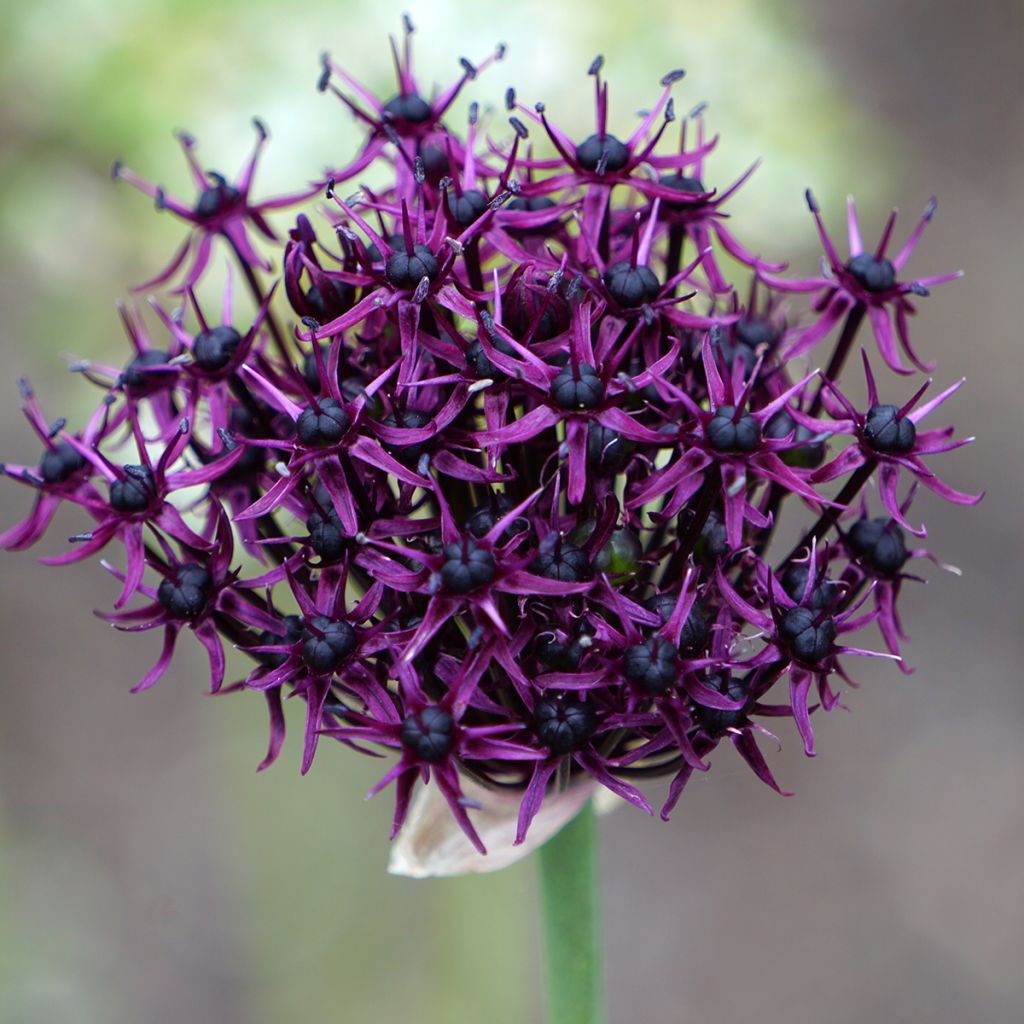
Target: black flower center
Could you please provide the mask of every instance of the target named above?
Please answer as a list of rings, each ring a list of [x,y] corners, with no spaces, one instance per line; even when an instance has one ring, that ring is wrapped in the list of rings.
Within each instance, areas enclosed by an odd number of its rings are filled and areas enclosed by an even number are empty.
[[[207,371],[216,372],[228,365],[242,340],[241,334],[231,325],[219,325],[208,331],[202,332],[195,337],[193,344],[193,357],[197,365]]]
[[[164,369],[158,370],[151,369],[156,366],[165,366],[171,357],[167,351],[149,349],[139,353],[127,365],[122,373],[121,380],[126,391],[134,396],[141,396],[174,381],[175,372]]]
[[[709,622],[703,604],[696,599],[691,607],[683,626],[680,636],[680,647],[683,652],[692,654],[701,651],[706,646],[709,634]]]
[[[705,433],[708,442],[713,449],[722,453],[746,454],[756,450],[761,440],[761,430],[756,420],[747,412],[738,415],[735,407],[726,405],[718,408],[706,428]]]
[[[697,555],[704,561],[712,562],[727,555],[730,549],[727,532],[723,518],[713,511],[709,515],[702,529],[696,548]]]
[[[554,753],[559,755],[571,752],[582,746],[597,729],[597,717],[590,704],[574,699],[552,697],[542,697],[537,703],[534,712],[538,739]]]
[[[461,195],[451,195],[448,200],[453,220],[460,226],[465,227],[477,220],[487,209],[487,200],[483,193],[475,189],[465,190]]]
[[[354,287],[347,282],[333,279],[324,279],[324,287],[322,288],[316,284],[311,285],[305,294],[306,299],[313,316],[320,322],[325,323],[340,316],[352,306],[355,294]]]
[[[563,582],[578,582],[592,576],[592,569],[589,559],[581,549],[563,540],[559,545],[549,551],[542,552],[530,565],[530,572],[543,577]]]
[[[659,185],[684,193],[702,193],[706,191],[700,179],[677,172],[664,175],[659,178]],[[690,199],[681,198],[677,200],[670,200],[665,204],[671,208],[678,210],[701,205],[706,201],[698,198]]]
[[[815,665],[831,654],[833,642],[836,636],[836,627],[833,618],[820,619],[820,613],[805,607],[799,606],[786,611],[779,627],[779,635],[795,659],[808,665]]]
[[[883,518],[876,519],[862,519],[853,524],[846,535],[846,544],[850,551],[870,570],[882,576],[893,576],[899,572],[909,556],[903,532],[893,521]]]
[[[336,399],[328,397],[306,407],[296,422],[296,433],[301,443],[307,447],[314,448],[324,447],[336,444],[341,440],[351,424],[351,420],[344,408]]]
[[[888,258],[877,259],[872,253],[862,252],[848,261],[846,269],[865,290],[874,293],[879,293],[891,290],[896,282],[896,271],[894,266]]]
[[[281,624],[284,632],[277,632],[267,629],[260,633],[256,646],[291,646],[298,642],[302,636],[304,627],[301,618],[295,615],[288,615],[283,618]],[[265,665],[272,668],[280,667],[289,657],[288,652],[281,651],[277,652],[253,652],[252,656]]]
[[[679,675],[677,660],[680,652],[671,644],[659,638],[654,638],[627,648],[623,657],[623,668],[625,676],[651,695],[661,693],[677,682]]]
[[[242,199],[240,192],[233,186],[224,181],[220,181],[216,184],[207,188],[200,194],[195,207],[195,214],[202,219],[211,219],[225,212]]]
[[[324,564],[332,564],[337,562],[343,557],[348,545],[347,539],[343,533],[340,518],[326,490],[318,489],[317,497],[319,506],[306,521],[306,527],[309,533],[309,544]]]
[[[155,484],[151,471],[145,465],[127,465],[122,468],[125,476],[112,482],[110,486],[110,505],[118,512],[128,514],[143,512],[148,508],[155,494]]]
[[[39,466],[39,473],[45,483],[52,484],[63,484],[76,472],[85,467],[86,461],[82,455],[66,441],[58,441],[52,449],[47,449],[42,456]]]
[[[814,581],[806,602],[804,598],[809,572],[809,566],[805,564],[795,564],[788,567],[782,576],[781,585],[786,594],[793,600],[816,612],[828,607],[834,602],[839,593],[839,587],[833,580],[819,578]]]
[[[467,519],[465,525],[468,532],[478,539],[484,537],[494,526],[501,519],[514,507],[510,499],[503,493],[494,494],[489,502],[478,507]],[[524,517],[517,517],[506,528],[502,535],[503,540],[529,529],[529,521]]]
[[[611,266],[605,271],[603,279],[610,296],[624,309],[638,308],[648,303],[655,301],[660,291],[660,283],[654,272],[646,265],[632,266],[629,261],[621,261]]]
[[[428,706],[418,713],[412,713],[406,716],[401,725],[401,741],[404,747],[414,753],[421,759],[430,763],[438,762],[447,756],[452,747],[454,722],[452,716],[439,706]]]
[[[556,204],[549,196],[517,196],[506,204],[505,209],[520,212],[538,212],[553,208]]]
[[[868,411],[863,430],[863,439],[877,453],[899,455],[912,451],[916,441],[916,428],[913,421],[902,415],[896,406],[884,404],[872,406]]]
[[[441,571],[441,581],[445,589],[454,594],[465,594],[487,584],[493,579],[495,566],[492,554],[487,550],[478,546],[473,540],[467,539],[445,546],[443,553],[445,559]]]
[[[427,143],[419,147],[419,154],[423,162],[426,178],[432,185],[437,186],[443,177],[450,175],[451,169],[446,148],[435,143]]]
[[[573,672],[577,670],[582,660],[584,649],[577,638],[565,641],[559,640],[554,632],[540,634],[536,642],[535,649],[536,656],[543,664],[556,671],[567,672]]]
[[[777,339],[778,335],[776,329],[769,320],[754,318],[743,318],[734,325],[734,332],[737,340],[744,345],[752,349],[756,349],[760,347],[771,347]]]
[[[429,418],[426,414],[414,409],[408,410],[397,410],[393,413],[387,415],[382,421],[384,425],[401,429],[421,429],[429,422]],[[406,465],[415,466],[427,448],[427,441],[408,441],[406,442],[388,442],[386,446],[395,456],[399,461]]]
[[[354,628],[345,621],[333,620],[325,616],[316,616],[310,620],[309,626],[303,631],[304,642],[301,653],[304,661],[314,672],[323,674],[331,672],[356,648],[357,638]]]
[[[551,386],[552,399],[558,407],[568,410],[590,410],[596,408],[604,398],[604,385],[593,366],[581,363],[578,367],[578,372],[574,372],[571,366],[567,366],[554,379]]]
[[[384,105],[383,112],[389,119],[405,122],[409,124],[422,124],[431,120],[433,116],[433,109],[428,102],[416,93],[410,93],[395,96]]]
[[[505,378],[505,373],[494,364],[483,347],[478,337],[467,348],[465,354],[467,365],[478,379],[487,379],[500,380]],[[514,355],[514,350],[504,339],[500,337],[488,337],[492,347],[501,353],[510,356]]]
[[[746,708],[731,710],[707,707],[696,703],[694,710],[697,721],[703,730],[711,736],[721,734],[727,730],[740,728],[744,724],[747,714]],[[727,673],[708,673],[702,680],[705,686],[733,701],[740,701],[748,697],[744,684]]]
[[[810,429],[801,424],[797,424],[785,409],[781,409],[769,420],[764,431],[765,437],[773,439],[787,438],[792,434],[793,440],[805,442],[788,449],[777,451],[779,457],[787,466],[811,469],[821,465],[827,455],[825,442],[810,440],[816,436]]]
[[[411,256],[404,248],[398,248],[387,261],[385,272],[388,281],[396,290],[414,290],[425,276],[432,282],[439,272],[438,260],[427,246],[420,244],[415,244]]]
[[[629,152],[627,146],[612,134],[599,135],[593,133],[577,146],[576,153],[577,162],[583,169],[593,172],[598,171],[600,166],[605,171],[616,172],[623,169],[628,164]]]
[[[158,588],[157,596],[159,602],[173,618],[184,620],[194,620],[201,616],[206,607],[213,583],[212,576],[206,568],[196,563],[185,563],[177,568],[172,575],[162,580]]]
[[[587,464],[598,476],[611,477],[624,469],[631,455],[631,444],[617,432],[603,425],[595,420],[591,420],[588,425],[587,444]]]

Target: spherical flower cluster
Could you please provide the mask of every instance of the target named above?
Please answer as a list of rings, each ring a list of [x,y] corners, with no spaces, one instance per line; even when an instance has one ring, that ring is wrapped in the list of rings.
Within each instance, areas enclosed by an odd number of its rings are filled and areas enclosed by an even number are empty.
[[[472,105],[466,125],[445,122],[454,99],[502,49],[429,100],[413,77],[409,27],[396,45],[397,93],[381,101],[325,56],[319,89],[335,94],[369,131],[359,155],[291,195],[257,203],[250,193],[266,130],[237,181],[203,168],[191,138],[182,139],[197,195],[181,201],[118,165],[114,173],[187,225],[187,237],[166,268],[145,285],[153,315],[121,309],[132,350],[123,367],[77,366],[103,392],[95,413],[82,425],[48,419],[23,381],[24,411],[41,444],[38,464],[2,468],[36,493],[30,515],[0,537],[3,548],[19,550],[39,542],[60,505],[78,506],[84,529],[49,564],[69,564],[123,546],[124,560],[102,563],[120,587],[106,618],[122,631],[162,630],[162,652],[135,690],[150,688],[165,673],[181,633],[192,633],[209,654],[211,691],[263,694],[271,723],[265,769],[283,748],[285,697],[306,708],[300,767],[307,771],[324,736],[364,754],[386,749],[397,755],[376,789],[395,783],[397,833],[417,784],[433,783],[479,849],[463,780],[521,793],[518,842],[552,791],[588,779],[650,813],[639,780],[672,776],[664,818],[719,744],[729,743],[764,783],[779,791],[758,742],[768,720],[792,716],[807,753],[814,753],[813,716],[838,706],[852,655],[901,659],[897,601],[921,528],[907,520],[918,483],[955,503],[977,502],[938,480],[930,458],[959,445],[950,427],[920,427],[958,385],[927,402],[896,380],[876,385],[867,354],[868,407],[846,398],[839,381],[861,320],[868,316],[884,363],[903,374],[898,348],[922,367],[906,333],[912,299],[941,278],[907,279],[903,270],[935,203],[893,260],[885,256],[893,221],[872,253],[863,247],[851,205],[851,258],[843,263],[825,234],[825,276],[794,281],[738,241],[724,207],[740,182],[718,189],[701,108],[674,125],[675,70],[631,134],[614,135],[600,57],[589,67],[596,94],[595,131],[577,140],[555,125],[554,111],[505,95],[506,114]],[[251,291],[251,311],[239,313],[230,270],[220,299],[208,299],[210,262],[224,254]],[[782,515],[804,519],[803,540],[783,556],[770,543]],[[225,683],[225,641],[253,659],[245,679]],[[837,329],[838,339],[824,374],[805,359]],[[859,647],[854,635],[877,622],[888,651]],[[814,296],[806,316],[786,306],[788,291]],[[877,477],[880,508],[872,512],[865,487]],[[371,168],[388,185],[356,188]]]

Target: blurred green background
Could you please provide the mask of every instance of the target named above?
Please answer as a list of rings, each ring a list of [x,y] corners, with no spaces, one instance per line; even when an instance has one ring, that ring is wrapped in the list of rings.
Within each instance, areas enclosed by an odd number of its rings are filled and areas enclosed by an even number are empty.
[[[927,505],[933,549],[968,572],[906,596],[914,676],[856,665],[863,688],[848,698],[853,712],[821,721],[818,762],[806,764],[791,733],[772,765],[796,798],[775,798],[725,749],[707,779],[696,779],[669,827],[624,809],[603,826],[611,1019],[822,1022],[1018,1022],[1024,1016],[1022,756],[1019,328],[1011,304],[1019,275],[1022,19],[1019,4],[885,3],[633,3],[403,4],[49,0],[0,10],[0,255],[3,458],[33,460],[37,450],[17,407],[14,376],[31,376],[50,415],[84,413],[95,393],[62,370],[66,357],[121,360],[124,344],[112,302],[164,262],[182,230],[107,175],[114,157],[173,190],[188,185],[173,129],[196,134],[205,164],[233,173],[251,146],[250,116],[260,115],[273,135],[255,190],[267,195],[296,186],[352,153],[361,135],[337,102],[314,91],[322,48],[380,92],[392,83],[385,35],[411,10],[421,82],[449,82],[461,55],[482,58],[500,38],[510,45],[507,61],[483,75],[466,95],[498,108],[508,84],[581,132],[593,114],[586,68],[595,52],[606,54],[614,123],[625,129],[671,67],[688,69],[676,98],[682,111],[705,99],[723,142],[712,166],[716,183],[729,182],[759,155],[766,163],[733,205],[741,237],[770,256],[798,252],[797,269],[812,269],[818,257],[801,190],[812,185],[837,228],[846,192],[856,191],[871,236],[894,201],[905,208],[904,232],[933,191],[943,204],[913,264],[925,274],[963,266],[969,275],[925,301],[915,334],[921,350],[940,358],[939,378],[971,377],[949,412],[980,444],[944,460],[944,475],[963,489],[990,489],[976,511]],[[155,638],[114,637],[88,612],[114,596],[99,566],[46,570],[26,554],[2,559],[3,712],[0,716],[0,1021],[148,1024],[185,1020],[256,1024],[304,1019],[508,1023],[541,1019],[532,863],[492,877],[421,883],[386,876],[389,795],[362,802],[381,765],[327,745],[307,778],[299,779],[295,727],[279,764],[257,777],[266,734],[262,701],[243,697],[203,698],[204,659],[186,637],[170,675],[143,697],[126,692],[156,654]],[[0,486],[4,527],[28,507],[23,489]],[[54,552],[71,519],[59,520],[44,548]]]

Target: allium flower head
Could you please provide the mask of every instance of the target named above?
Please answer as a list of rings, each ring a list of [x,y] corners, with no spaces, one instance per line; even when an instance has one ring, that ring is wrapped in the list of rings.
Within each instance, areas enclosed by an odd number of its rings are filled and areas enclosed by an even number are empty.
[[[122,366],[75,365],[100,396],[84,425],[47,419],[27,383],[21,388],[25,414],[39,441],[38,464],[2,469],[35,493],[32,511],[0,539],[14,551],[40,543],[59,506],[75,507],[83,524],[66,548],[42,560],[58,566],[101,553],[115,585],[104,617],[123,632],[162,632],[161,653],[135,690],[156,685],[186,631],[206,649],[213,693],[263,695],[271,727],[263,769],[283,752],[287,706],[302,708],[301,772],[309,771],[327,739],[352,752],[392,756],[373,792],[395,791],[394,835],[423,787],[434,787],[473,846],[484,852],[474,812],[517,795],[516,843],[559,792],[600,787],[651,814],[644,779],[670,776],[666,818],[694,772],[707,772],[727,739],[761,782],[782,793],[759,744],[790,717],[808,755],[815,753],[812,717],[842,704],[856,656],[902,661],[898,603],[909,560],[932,556],[907,544],[908,512],[919,486],[960,505],[977,501],[936,477],[932,458],[968,442],[922,424],[960,385],[923,402],[927,384],[892,401],[863,358],[870,398],[865,410],[847,398],[840,378],[862,319],[868,318],[887,366],[906,374],[894,337],[914,366],[925,366],[906,336],[912,297],[947,277],[905,280],[903,269],[935,204],[894,257],[887,256],[893,217],[874,251],[865,250],[850,202],[850,258],[841,258],[821,227],[829,268],[824,276],[793,281],[738,241],[723,206],[751,171],[721,190],[709,179],[714,144],[699,108],[670,133],[682,72],[664,74],[639,125],[622,127],[611,105],[601,57],[588,69],[596,100],[593,131],[574,139],[557,126],[555,104],[526,106],[509,90],[504,109],[476,77],[504,51],[462,68],[452,85],[430,92],[413,71],[410,23],[393,46],[396,92],[379,99],[325,55],[320,82],[367,131],[362,148],[327,172],[297,172],[295,193],[262,203],[251,197],[256,161],[269,137],[260,124],[253,153],[236,180],[202,168],[192,139],[181,137],[197,195],[180,201],[118,165],[116,174],[187,225],[187,239],[151,282],[148,308],[121,308],[130,347]],[[782,518],[799,525],[803,539],[785,556],[772,541]],[[794,366],[837,334],[827,371]],[[225,641],[252,661],[226,685]],[[234,266],[218,294],[205,271],[222,255]],[[456,125],[453,103],[472,83],[480,97]],[[874,652],[858,636],[877,622],[888,651]],[[810,313],[789,304],[800,292],[815,294]],[[371,169],[379,187],[355,186]],[[880,510],[867,490],[877,476]]]

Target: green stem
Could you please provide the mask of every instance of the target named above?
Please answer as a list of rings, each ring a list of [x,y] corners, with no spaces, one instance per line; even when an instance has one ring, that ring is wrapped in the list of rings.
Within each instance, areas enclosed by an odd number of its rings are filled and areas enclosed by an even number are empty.
[[[592,801],[588,803],[577,816],[539,850],[540,882],[545,935],[548,1008],[548,1024],[604,1024],[606,1019],[602,962],[597,855],[597,827]]]

